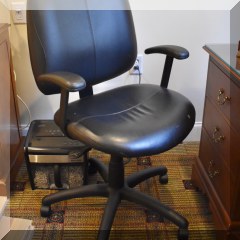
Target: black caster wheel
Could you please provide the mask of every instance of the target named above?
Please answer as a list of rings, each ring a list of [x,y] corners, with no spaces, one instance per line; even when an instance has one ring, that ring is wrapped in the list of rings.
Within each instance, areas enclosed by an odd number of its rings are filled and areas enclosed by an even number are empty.
[[[93,163],[89,162],[88,165],[88,173],[89,175],[96,174],[97,173],[97,169]]]
[[[49,217],[51,214],[51,207],[50,206],[46,206],[42,205],[40,211],[42,217]]]
[[[166,173],[165,175],[159,176],[159,182],[162,184],[167,184],[168,182],[168,176]]]
[[[188,240],[189,238],[189,234],[188,229],[179,229],[178,232],[178,240]]]

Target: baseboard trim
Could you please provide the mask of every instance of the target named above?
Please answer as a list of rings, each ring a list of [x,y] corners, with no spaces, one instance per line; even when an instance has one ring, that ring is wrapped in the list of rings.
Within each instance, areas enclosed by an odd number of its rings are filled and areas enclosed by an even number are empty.
[[[188,136],[184,141],[185,142],[196,141],[200,141],[201,132],[202,126],[202,122],[196,122],[192,130]]]

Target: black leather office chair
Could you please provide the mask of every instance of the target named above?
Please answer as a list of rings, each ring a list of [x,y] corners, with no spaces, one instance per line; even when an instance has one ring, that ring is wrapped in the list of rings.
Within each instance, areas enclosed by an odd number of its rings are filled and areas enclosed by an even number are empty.
[[[41,216],[49,216],[51,212],[51,204],[72,198],[94,196],[102,196],[108,198],[98,234],[98,239],[108,239],[113,220],[118,206],[123,199],[137,203],[158,213],[165,218],[171,221],[179,227],[178,239],[188,239],[188,221],[176,212],[152,197],[138,191],[133,187],[152,176],[160,176],[160,183],[167,183],[167,169],[163,166],[146,169],[124,178],[124,168],[123,157],[138,157],[156,154],[169,150],[184,140],[191,130],[195,121],[195,109],[189,100],[177,92],[167,89],[173,59],[186,59],[189,55],[188,51],[178,46],[159,46],[150,48],[145,51],[146,54],[158,53],[167,55],[161,85],[136,84],[119,87],[93,96],[92,86],[107,80],[114,78],[127,71],[132,67],[136,59],[137,49],[134,27],[131,12],[128,8],[127,1],[115,0],[124,9],[118,10],[95,11],[91,10],[59,11],[48,11],[32,10],[27,12],[27,24],[30,55],[34,76],[39,89],[44,95],[61,93],[60,108],[55,115],[55,121],[70,138],[81,141],[91,148],[97,149],[112,156],[108,167],[96,159],[89,159],[90,163],[98,170],[105,183],[82,186],[76,189],[63,190],[45,197],[42,202]],[[76,92],[80,93],[80,99],[69,104],[69,92]]]

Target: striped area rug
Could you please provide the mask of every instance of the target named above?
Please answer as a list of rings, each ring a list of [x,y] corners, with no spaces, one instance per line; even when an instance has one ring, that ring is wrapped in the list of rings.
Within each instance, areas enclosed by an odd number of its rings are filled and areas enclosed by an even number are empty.
[[[190,237],[189,239],[198,240],[202,239],[206,240],[215,239],[213,222],[211,213],[208,207],[208,202],[204,195],[196,190],[191,182],[191,175],[192,165],[198,154],[198,143],[184,143],[165,153],[149,157],[133,159],[125,166],[125,175],[138,171],[151,166],[157,166],[164,165],[168,167],[168,171],[169,181],[167,185],[161,185],[158,181],[157,177],[149,179],[136,187],[139,190],[153,196],[158,199],[163,203],[171,207],[188,219],[189,223]],[[33,224],[35,228],[33,239],[49,239],[53,240],[58,239],[96,239],[97,230],[100,223],[101,218],[106,200],[105,198],[96,198],[74,199],[57,203],[52,206],[53,214],[47,218],[42,218],[39,211],[41,203],[41,199],[46,195],[55,191],[53,190],[31,190],[31,189],[25,164],[23,164],[17,177],[16,182],[12,183],[10,203],[9,207],[11,216],[33,220]],[[157,214],[142,207],[126,201],[122,201],[115,218],[111,233],[110,239],[151,239],[168,240],[177,239],[177,227]],[[91,151],[90,155],[99,159],[106,163],[110,160],[108,155],[95,151]],[[91,181],[102,180],[97,176],[93,176]]]

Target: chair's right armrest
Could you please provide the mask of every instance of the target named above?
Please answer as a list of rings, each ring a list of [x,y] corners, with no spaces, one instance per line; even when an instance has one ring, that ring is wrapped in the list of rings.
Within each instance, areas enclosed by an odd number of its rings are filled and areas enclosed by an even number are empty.
[[[69,94],[71,92],[75,92],[83,90],[86,87],[86,83],[84,79],[80,76],[76,74],[69,72],[52,72],[54,73],[49,73],[40,75],[38,78],[39,83],[44,83],[45,85],[49,84],[50,86],[54,85],[58,86],[61,90],[60,107],[60,111],[59,109],[60,115],[58,123],[58,124],[62,131],[67,135],[66,127],[67,125],[67,121]]]
[[[86,86],[86,83],[84,79],[80,76],[76,74],[69,72],[52,72],[54,73],[49,73],[40,75],[38,78],[38,82],[41,83],[48,84],[48,83],[56,85],[63,90],[65,90],[69,92],[74,92],[83,90]]]

